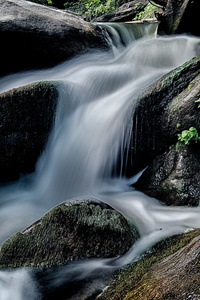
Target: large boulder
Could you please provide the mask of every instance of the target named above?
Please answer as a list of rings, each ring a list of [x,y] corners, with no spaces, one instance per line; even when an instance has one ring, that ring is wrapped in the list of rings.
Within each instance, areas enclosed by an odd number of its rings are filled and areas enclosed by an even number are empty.
[[[112,300],[117,299],[152,300],[157,299],[161,300],[172,299],[184,300],[189,299],[200,299],[200,283],[199,279],[200,257],[200,229],[195,230],[168,238],[155,245],[152,249],[137,262],[132,264],[127,268],[121,271],[119,275],[113,283],[107,287],[103,293],[96,298],[99,300]]]
[[[193,126],[200,132],[200,111],[195,100],[199,99],[200,87],[200,55],[160,78],[152,84],[140,94],[134,102],[132,135],[129,152],[127,175],[133,175],[133,171],[137,172],[148,165],[156,156],[163,153],[168,150],[171,145],[176,144],[178,139],[177,134],[183,130],[188,129]]]
[[[99,26],[86,22],[79,16],[54,8],[23,0],[0,0],[0,29],[1,51],[1,57],[2,61],[0,71],[0,77],[11,72],[16,72],[25,69],[46,67],[54,65],[73,56],[86,52],[90,49],[108,49],[108,44],[102,30]]]
[[[56,113],[56,108],[58,100],[58,90],[59,82],[38,82],[0,94],[0,141],[1,139],[0,148],[0,182],[9,181],[18,179],[21,173],[29,173],[34,171],[36,162],[44,147],[48,139],[54,120]]]
[[[102,257],[106,258],[121,255],[128,251],[131,246],[138,237],[137,229],[126,220],[121,214],[102,202],[96,200],[91,198],[87,200],[75,200],[63,203],[53,209],[38,221],[23,231],[16,234],[6,241],[2,246],[0,252],[0,268],[27,266],[49,266],[66,263],[77,258]]]
[[[135,0],[124,4],[117,9],[110,13],[99,17],[94,19],[93,21],[98,22],[126,22],[131,21],[135,18],[137,14],[144,10],[144,9],[148,4],[149,3],[148,0]]]
[[[178,135],[185,130],[189,135],[189,129],[192,128],[198,132],[200,132],[200,111],[198,107],[198,102],[200,94],[200,74],[192,80],[189,79],[187,88],[185,88],[174,97],[172,97],[161,109],[155,109],[153,109],[155,114],[154,117],[158,127],[154,127],[155,133],[155,151],[157,152],[156,146],[160,143],[160,151],[163,147],[163,152],[152,161],[144,172],[135,186],[150,196],[154,197],[169,205],[190,205],[195,206],[199,204],[200,196],[200,188],[199,184],[200,178],[200,166],[199,143],[198,138],[195,138],[191,132],[191,141],[186,139],[181,144],[180,142],[175,145],[171,144],[178,142]],[[157,111],[158,110],[160,115],[158,118]],[[163,105],[162,101],[158,106]],[[190,144],[185,146],[185,142]],[[159,141],[156,139],[158,135]]]
[[[168,0],[168,2],[165,9],[163,14],[158,15],[158,18],[161,23],[160,22],[158,33],[172,34],[189,33],[195,35],[200,35],[199,22],[200,0],[178,0],[180,1],[174,0]]]
[[[140,189],[146,194],[159,200],[168,205],[181,205],[198,206],[200,198],[200,184],[199,186],[200,178],[200,146],[191,143],[189,146],[179,143],[169,148],[169,151],[161,155],[157,156],[144,172],[138,182],[135,184],[136,188]]]

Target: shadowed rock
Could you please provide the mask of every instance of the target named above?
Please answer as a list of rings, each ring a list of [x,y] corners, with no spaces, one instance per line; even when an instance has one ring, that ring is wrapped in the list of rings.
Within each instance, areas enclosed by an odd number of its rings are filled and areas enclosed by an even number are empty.
[[[41,5],[31,2],[23,0],[0,0],[0,29],[1,51],[1,59],[5,63],[1,64],[0,73],[0,77],[8,73],[31,68],[42,68],[54,65],[62,61],[79,54],[85,53],[89,50],[94,49],[108,49],[108,44],[103,33],[101,28],[93,24],[86,22],[79,16],[54,8]]]
[[[29,173],[34,171],[36,161],[43,150],[49,136],[55,117],[56,107],[58,100],[58,82],[38,82],[27,86],[16,89],[0,94],[0,154],[0,181],[9,181],[18,179],[21,173]]]
[[[167,151],[171,145],[176,143],[178,139],[177,134],[183,130],[188,129],[192,126],[196,128],[198,132],[200,129],[200,112],[195,101],[199,98],[200,88],[200,74],[200,56],[197,57],[177,68],[161,78],[151,85],[140,94],[133,105],[133,123],[132,136],[129,154],[129,161],[128,166],[133,166],[127,171],[131,173],[133,169],[136,172],[147,166],[156,156]]]
[[[195,35],[200,35],[199,22],[200,0],[178,0],[180,1],[174,0],[168,0],[168,2],[165,9],[163,14],[158,16],[159,21],[161,22],[159,28],[158,32],[161,33],[168,34],[172,34],[189,33]]]

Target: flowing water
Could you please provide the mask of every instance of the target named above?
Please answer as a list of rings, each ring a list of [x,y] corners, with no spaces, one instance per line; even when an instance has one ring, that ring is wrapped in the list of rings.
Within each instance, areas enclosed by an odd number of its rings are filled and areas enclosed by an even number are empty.
[[[0,81],[0,92],[41,80],[58,80],[62,81],[59,92],[59,100],[55,123],[48,143],[37,164],[35,173],[21,178],[19,181],[6,185],[2,185],[0,189],[0,239],[1,243],[12,234],[23,229],[39,218],[54,206],[62,202],[77,197],[83,197],[91,196],[109,204],[135,223],[141,235],[140,239],[130,250],[127,254],[119,258],[90,260],[73,263],[64,267],[59,267],[48,273],[45,278],[36,281],[34,272],[30,269],[24,269],[0,271],[0,300],[50,299],[54,292],[64,285],[67,287],[78,281],[85,282],[85,292],[71,299],[84,299],[96,289],[102,289],[107,282],[110,272],[135,260],[152,245],[162,238],[185,230],[191,227],[200,227],[200,208],[176,207],[169,207],[162,205],[155,199],[147,197],[142,193],[130,188],[130,184],[137,180],[140,174],[132,178],[126,178],[116,171],[119,157],[124,157],[124,152],[130,142],[131,124],[131,117],[134,111],[134,99],[143,89],[161,76],[198,54],[200,42],[199,38],[188,36],[156,37],[156,24],[145,24],[139,27],[121,24],[113,25],[103,24],[109,33],[108,39],[113,43],[112,51],[104,53],[94,52],[88,55],[80,56],[59,65],[51,69],[25,72],[4,77]],[[68,293],[65,288],[65,299],[70,299],[70,288]],[[88,285],[87,278],[93,278],[92,285]],[[44,297],[46,288],[48,296]]]

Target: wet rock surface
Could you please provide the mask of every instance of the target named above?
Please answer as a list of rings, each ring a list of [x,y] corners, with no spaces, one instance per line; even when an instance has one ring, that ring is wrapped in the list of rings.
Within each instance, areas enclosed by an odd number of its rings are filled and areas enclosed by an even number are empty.
[[[95,299],[99,300],[130,299],[138,300],[142,299],[146,300],[161,299],[159,300],[170,299],[199,299],[200,295],[199,269],[200,265],[199,261],[200,253],[200,230],[198,229],[179,235],[173,236],[164,240],[157,244],[151,249],[151,253],[145,255],[138,261],[119,273],[118,277],[112,284],[108,286],[102,294]]]
[[[137,229],[127,221],[121,214],[102,202],[96,200],[92,199],[81,200],[79,199],[63,203],[53,209],[39,220],[23,231],[14,235],[2,245],[0,253],[0,268],[26,266],[50,266],[58,264],[63,264],[75,259],[80,258],[102,257],[106,258],[121,255],[128,251],[131,246],[138,237]]]
[[[79,16],[65,11],[37,4],[32,2],[21,0],[0,0],[0,28],[1,50],[1,56],[4,62],[1,66],[0,72],[0,76],[13,72],[34,68],[47,68],[76,55],[85,53],[89,50],[94,49],[108,49],[109,46],[101,28],[85,21]]]
[[[133,105],[133,125],[131,142],[129,152],[129,160],[128,164],[131,168],[128,169],[128,176],[134,170],[136,172],[147,166],[156,156],[168,151],[169,147],[177,142],[178,138],[177,134],[183,130],[188,129],[192,126],[199,130],[200,130],[200,112],[198,108],[198,104],[194,102],[199,98],[200,88],[199,78],[200,56],[198,56],[190,61],[179,67],[161,78],[151,85],[140,94]]]
[[[46,144],[54,122],[57,103],[58,101],[58,82],[38,82],[27,86],[16,89],[0,94],[0,137],[1,141],[0,146],[0,181],[2,182],[15,180],[19,178],[20,174],[34,172],[36,161],[42,152]]]
[[[186,146],[184,144],[178,143],[177,145],[170,147],[170,150],[166,153],[159,156],[152,162],[144,172],[139,180],[135,185],[136,188],[140,189],[149,196],[154,197],[158,199],[164,203],[168,205],[181,205],[198,206],[200,197],[200,189],[199,185],[200,179],[200,156],[199,154],[200,146],[196,145],[192,145]]]

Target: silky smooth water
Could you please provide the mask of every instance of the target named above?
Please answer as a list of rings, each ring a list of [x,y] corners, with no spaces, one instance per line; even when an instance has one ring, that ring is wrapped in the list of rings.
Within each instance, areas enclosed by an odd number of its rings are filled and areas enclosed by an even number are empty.
[[[106,24],[111,33],[109,39],[114,42],[113,51],[102,53],[98,52],[74,58],[51,69],[25,72],[11,75],[0,79],[0,92],[41,80],[57,80],[62,81],[59,92],[59,100],[55,123],[47,145],[37,163],[35,174],[25,176],[16,182],[6,185],[2,185],[0,189],[0,239],[1,243],[12,234],[23,229],[39,218],[56,205],[62,202],[76,198],[92,196],[110,205],[134,222],[142,237],[130,250],[127,254],[119,258],[90,260],[78,262],[56,270],[46,279],[48,288],[58,287],[74,280],[83,280],[89,277],[95,278],[95,274],[106,274],[136,259],[157,241],[164,237],[181,232],[191,227],[200,227],[200,208],[176,207],[169,207],[162,205],[155,199],[146,196],[142,193],[130,188],[130,184],[137,180],[140,175],[128,179],[116,172],[119,157],[124,157],[124,152],[128,147],[132,127],[131,118],[134,111],[134,98],[146,87],[161,76],[195,56],[199,53],[200,43],[199,38],[189,36],[157,37],[155,24],[146,30],[145,25],[142,32],[138,37],[129,24],[127,29],[126,25],[118,25],[120,30],[114,26]],[[31,269],[20,269],[13,271],[0,271],[0,300],[12,300],[14,292],[16,300],[31,299],[40,299],[45,292],[45,286],[42,290],[36,282]],[[106,283],[98,277],[88,289],[90,294],[93,289],[102,288]],[[82,293],[76,299],[85,299],[87,293]]]

